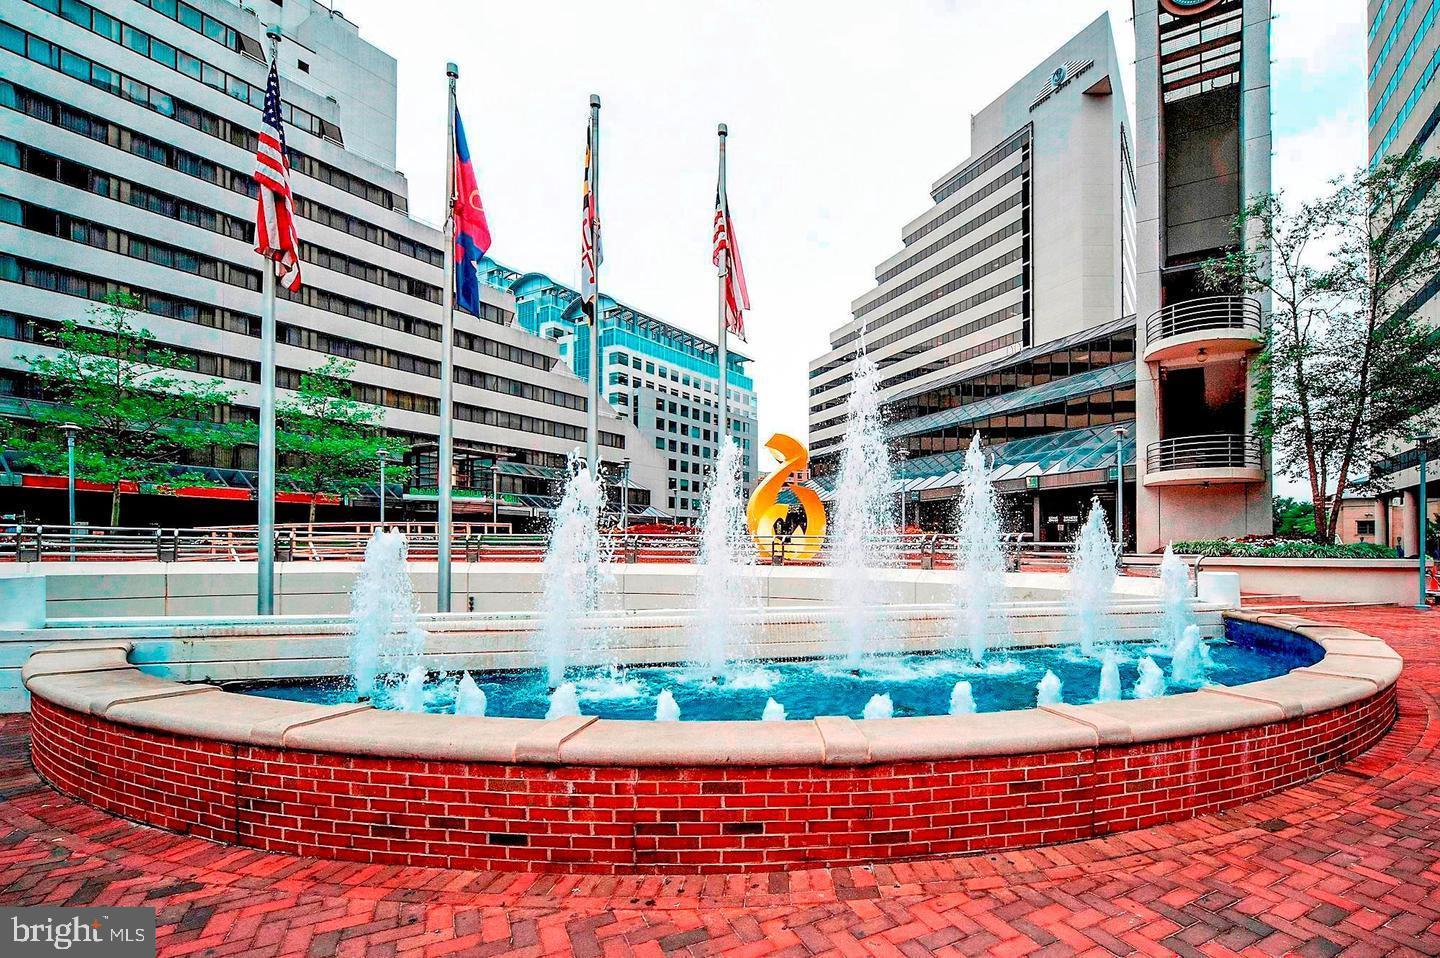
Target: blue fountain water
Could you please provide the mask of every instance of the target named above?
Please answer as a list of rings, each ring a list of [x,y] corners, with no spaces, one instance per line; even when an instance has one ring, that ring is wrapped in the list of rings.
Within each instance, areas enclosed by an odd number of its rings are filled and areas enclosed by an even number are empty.
[[[956,681],[969,681],[976,711],[987,712],[1034,707],[1037,685],[1048,669],[1062,682],[1064,701],[1075,705],[1095,701],[1100,695],[1102,660],[1083,658],[1062,647],[1019,649],[976,666],[964,652],[873,657],[855,671],[840,660],[770,662],[741,667],[718,682],[709,680],[704,669],[686,666],[632,668],[622,671],[570,669],[576,699],[565,701],[557,714],[569,714],[577,701],[580,713],[615,719],[655,720],[660,693],[668,691],[681,720],[760,719],[769,698],[783,705],[789,721],[823,715],[861,716],[874,696],[890,696],[895,717],[950,714]],[[1201,675],[1188,684],[1171,680],[1163,694],[1186,692],[1206,684],[1231,686],[1273,677],[1319,660],[1320,646],[1280,630],[1228,621],[1227,640],[1208,642],[1210,658]],[[489,716],[543,718],[553,708],[545,670],[470,672],[485,696]],[[265,696],[319,703],[353,702],[355,690],[347,677],[330,679],[253,683],[231,688]],[[1148,654],[1161,669],[1170,672],[1170,657],[1158,648],[1120,644],[1113,646],[1122,699],[1132,698],[1140,674],[1139,661]],[[463,673],[432,673],[422,702],[426,711],[453,714]],[[377,682],[372,703],[380,708],[414,707],[404,676],[393,675]]]

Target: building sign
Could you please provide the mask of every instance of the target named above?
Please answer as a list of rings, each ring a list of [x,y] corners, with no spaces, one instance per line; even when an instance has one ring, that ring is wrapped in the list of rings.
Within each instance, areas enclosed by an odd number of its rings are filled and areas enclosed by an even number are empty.
[[[1222,0],[1161,0],[1161,6],[1167,12],[1175,16],[1191,16],[1205,12],[1218,5]]]
[[[1093,67],[1095,61],[1091,60],[1069,60],[1054,69],[1029,107],[1032,112],[1054,95],[1062,90]]]

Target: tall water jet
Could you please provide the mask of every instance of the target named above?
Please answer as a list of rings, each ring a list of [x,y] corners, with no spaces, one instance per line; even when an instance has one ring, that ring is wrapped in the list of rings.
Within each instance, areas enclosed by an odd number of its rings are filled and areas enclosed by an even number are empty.
[[[478,685],[468,671],[463,674],[457,686],[454,705],[455,715],[484,717],[487,709],[487,698],[485,693]]]
[[[1108,702],[1120,700],[1121,695],[1121,684],[1116,653],[1111,649],[1106,649],[1103,654],[1103,660],[1097,697],[1098,702]]]
[[[1092,656],[1110,638],[1109,615],[1116,578],[1116,555],[1105,512],[1097,499],[1092,499],[1089,514],[1075,543],[1069,574],[1069,606],[1081,654]]]
[[[1162,619],[1158,645],[1168,651],[1173,651],[1176,647],[1188,626],[1195,624],[1188,567],[1176,554],[1168,543],[1160,564]]]
[[[545,718],[550,719],[580,715],[580,710],[577,686],[569,682],[558,685],[551,694]]]
[[[1137,699],[1156,697],[1164,694],[1166,687],[1166,682],[1163,672],[1151,657],[1147,656],[1140,660],[1138,666],[1139,674],[1133,690],[1133,697]]]
[[[724,438],[712,472],[702,511],[700,545],[697,559],[696,612],[687,629],[690,658],[711,676],[720,676],[728,659],[740,657],[750,646],[750,628],[760,601],[754,578],[747,574],[755,549],[746,527],[745,505],[742,496],[741,449],[730,437]]]
[[[885,596],[873,570],[897,564],[894,537],[896,529],[891,458],[883,435],[878,368],[865,350],[862,337],[847,403],[847,427],[841,450],[832,508],[830,513],[827,564],[832,568],[832,600],[838,611],[833,629],[848,666],[858,665],[869,641],[879,633],[879,608]]]
[[[680,709],[672,693],[667,689],[662,691],[657,695],[655,721],[678,721],[680,717]]]
[[[410,670],[395,694],[395,703],[400,710],[414,712],[423,712],[425,703],[425,685],[427,677],[427,673],[423,666],[416,665]]]
[[[864,708],[862,716],[866,720],[885,719],[892,718],[894,711],[893,700],[888,693],[873,695]]]
[[[1037,706],[1062,704],[1062,683],[1052,670],[1048,670],[1037,684]]]
[[[415,601],[406,565],[407,541],[402,533],[377,530],[368,541],[362,566],[354,584],[351,602],[350,672],[357,697],[364,699],[372,695],[377,676],[383,672],[408,672],[419,662],[427,635],[418,627]]]
[[[1198,626],[1192,625],[1185,629],[1175,647],[1171,662],[1171,682],[1183,685],[1197,685],[1204,681],[1204,670],[1209,658],[1209,654],[1201,636]]]
[[[785,721],[787,717],[786,711],[784,707],[773,698],[768,698],[762,713],[762,721]]]
[[[969,446],[962,475],[962,492],[956,507],[956,525],[957,543],[955,595],[956,604],[955,641],[967,649],[972,660],[978,663],[989,649],[1009,642],[1009,622],[1000,605],[1005,595],[1006,558],[1001,542],[1001,524],[997,498],[981,445],[980,434],[976,431]]]
[[[567,483],[562,500],[553,520],[550,537],[542,567],[542,594],[539,602],[540,626],[536,633],[539,653],[545,664],[549,685],[553,688],[561,684],[571,658],[586,648],[586,619],[598,609],[602,587],[603,563],[607,560],[599,527],[600,512],[603,504],[603,485],[581,464]]]
[[[972,693],[971,684],[967,681],[958,681],[954,686],[950,697],[949,714],[953,715],[972,714],[976,712],[976,705]]]

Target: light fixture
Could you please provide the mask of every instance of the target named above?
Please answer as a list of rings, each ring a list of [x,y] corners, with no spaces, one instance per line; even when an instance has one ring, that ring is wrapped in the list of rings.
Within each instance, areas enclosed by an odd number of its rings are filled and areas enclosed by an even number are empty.
[[[1203,366],[1208,360],[1208,351],[1206,347],[1200,347],[1197,352],[1197,362]]]

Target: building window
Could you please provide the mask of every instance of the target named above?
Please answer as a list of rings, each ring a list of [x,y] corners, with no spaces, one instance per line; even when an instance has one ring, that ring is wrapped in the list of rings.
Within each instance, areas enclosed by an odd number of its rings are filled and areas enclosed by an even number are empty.
[[[1373,519],[1361,519],[1356,521],[1356,536],[1367,536],[1373,537],[1376,532],[1376,521]]]

